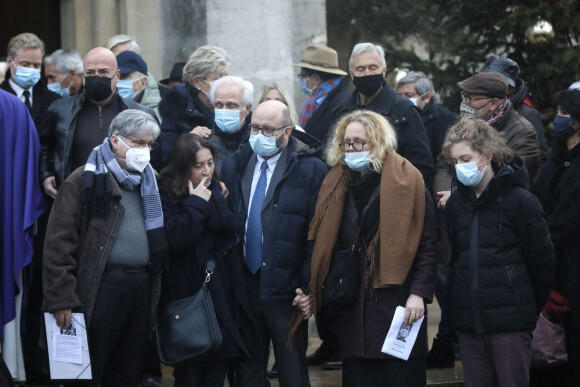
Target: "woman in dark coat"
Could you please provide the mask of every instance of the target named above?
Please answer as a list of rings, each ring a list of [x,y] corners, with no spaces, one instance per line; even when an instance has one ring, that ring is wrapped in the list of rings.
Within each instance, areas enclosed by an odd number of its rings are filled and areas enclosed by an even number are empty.
[[[483,121],[462,119],[458,124],[449,129],[443,147],[444,157],[455,166],[458,181],[457,188],[446,204],[452,251],[452,263],[456,266],[452,292],[455,323],[459,331],[459,346],[467,386],[527,386],[529,382],[532,332],[536,325],[537,317],[546,302],[552,283],[554,260],[554,252],[540,203],[528,190],[529,178],[522,160],[515,155],[498,132]]]
[[[169,165],[161,172],[160,187],[166,230],[171,251],[169,268],[162,290],[161,303],[193,296],[200,288],[205,278],[206,263],[210,258],[217,263],[209,285],[224,344],[220,352],[196,362],[178,366],[174,370],[175,386],[222,386],[230,359],[249,356],[249,344],[256,333],[251,331],[253,325],[245,318],[246,314],[243,306],[247,304],[243,298],[245,286],[240,282],[243,277],[240,261],[231,250],[238,242],[235,217],[229,210],[227,203],[221,192],[214,169],[215,151],[211,143],[194,134],[185,134],[177,141]]]
[[[208,96],[210,88],[212,82],[228,74],[227,68],[229,64],[227,54],[222,48],[208,45],[199,47],[190,56],[183,69],[183,85],[176,86],[160,101],[159,108],[161,119],[160,149],[155,159],[154,167],[159,170],[168,163],[175,143],[182,134],[191,132],[205,138],[211,137],[214,121],[214,110]]]
[[[327,162],[333,167],[322,184],[308,238],[314,241],[312,260],[312,273],[308,297],[298,290],[295,302],[303,313],[303,318],[308,318],[311,311],[317,312],[322,305],[322,287],[328,273],[333,248],[343,248],[354,252],[354,258],[358,260],[360,284],[357,291],[356,301],[342,309],[340,317],[340,353],[343,359],[343,386],[382,386],[386,383],[391,386],[422,386],[426,383],[425,356],[427,347],[426,322],[421,325],[418,337],[407,362],[380,352],[398,305],[406,307],[404,325],[412,324],[425,315],[425,304],[431,302],[435,285],[436,257],[433,201],[425,187],[421,173],[407,160],[395,153],[396,135],[392,127],[382,115],[369,111],[354,111],[340,120],[327,147]]]
[[[547,383],[557,383],[551,385],[580,385],[580,239],[577,232],[580,226],[580,91],[575,89],[558,92],[555,97],[555,106],[557,114],[554,120],[554,132],[558,136],[534,190],[543,205],[556,254],[556,268],[554,288],[568,300],[571,310],[566,317],[565,325],[566,331],[566,344],[570,365],[555,368],[552,376],[545,375]],[[560,382],[554,382],[555,377],[562,378],[563,374],[566,378]]]

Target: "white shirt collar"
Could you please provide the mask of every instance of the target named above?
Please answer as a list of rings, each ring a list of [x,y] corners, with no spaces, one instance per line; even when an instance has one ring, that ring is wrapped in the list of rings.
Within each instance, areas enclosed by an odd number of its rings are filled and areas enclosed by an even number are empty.
[[[25,98],[23,95],[24,90],[28,90],[30,92],[30,96],[29,98],[32,105],[33,89],[33,87],[32,87],[28,89],[24,89],[21,87],[15,82],[10,77],[9,82],[9,83],[11,87],[15,92],[18,98],[22,100],[24,103]]]

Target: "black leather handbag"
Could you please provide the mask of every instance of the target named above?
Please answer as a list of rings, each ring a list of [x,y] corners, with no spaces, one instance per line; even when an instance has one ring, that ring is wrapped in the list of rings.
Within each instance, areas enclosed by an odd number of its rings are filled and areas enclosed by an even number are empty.
[[[350,305],[357,299],[359,290],[360,280],[359,274],[358,259],[353,253],[353,249],[349,247],[336,246],[333,250],[328,274],[322,288],[322,301],[324,305],[330,304],[342,307]]]
[[[222,343],[222,337],[218,323],[208,285],[216,263],[210,260],[206,265],[206,278],[200,290],[191,297],[172,301],[160,307],[155,320],[155,328],[159,357],[164,364],[172,366],[196,360],[220,350]]]

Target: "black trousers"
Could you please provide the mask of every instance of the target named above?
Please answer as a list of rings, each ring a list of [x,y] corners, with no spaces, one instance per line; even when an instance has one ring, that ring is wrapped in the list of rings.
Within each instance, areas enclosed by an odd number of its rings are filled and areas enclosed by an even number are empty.
[[[151,298],[151,284],[150,273],[146,268],[138,269],[107,268],[103,275],[92,314],[88,332],[88,337],[93,379],[95,385],[108,386],[130,387],[139,385],[143,362],[143,358],[146,345]]]
[[[417,387],[426,385],[425,356],[410,358],[406,361],[399,359],[365,359],[353,358],[343,359],[343,387],[357,387],[361,386],[370,387],[381,387],[385,386],[394,387]]]
[[[265,301],[261,299],[260,284],[260,270],[256,275],[252,275],[249,270],[245,270],[248,282],[250,307],[256,319],[261,336],[262,353],[265,357],[271,338],[279,371],[279,382],[281,387],[295,386],[300,387],[310,387],[306,355],[308,336],[307,321],[303,322],[293,337],[291,352],[287,345],[289,333],[289,324],[294,312],[292,304],[292,298],[282,301]],[[239,386],[246,387],[263,387],[266,379],[267,361],[264,357],[256,362],[240,362],[238,366],[239,378]]]

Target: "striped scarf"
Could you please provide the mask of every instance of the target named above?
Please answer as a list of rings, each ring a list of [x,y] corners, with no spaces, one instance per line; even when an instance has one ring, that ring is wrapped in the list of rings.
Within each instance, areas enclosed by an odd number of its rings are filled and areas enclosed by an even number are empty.
[[[307,123],[314,113],[318,106],[316,101],[321,98],[326,96],[333,90],[340,85],[341,80],[340,76],[336,78],[333,78],[321,84],[318,89],[316,94],[309,97],[306,102],[300,114],[299,123],[301,127],[305,127]]]

